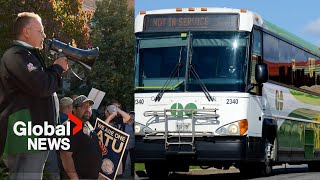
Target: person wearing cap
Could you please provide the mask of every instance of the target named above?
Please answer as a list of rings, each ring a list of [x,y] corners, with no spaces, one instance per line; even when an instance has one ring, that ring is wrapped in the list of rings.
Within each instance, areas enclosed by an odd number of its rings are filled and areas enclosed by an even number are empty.
[[[105,114],[106,117],[105,122],[114,127],[120,130],[123,130],[123,124],[130,120],[130,115],[121,109],[122,108],[121,104],[117,101],[116,100],[112,100],[110,104],[108,105],[106,109]]]
[[[121,104],[117,101],[116,100],[112,100],[107,107],[105,111],[105,115],[106,117],[105,122],[114,127],[122,131],[124,130],[124,123],[128,122],[130,120],[130,116],[126,112],[121,109],[122,108]],[[121,177],[123,172],[122,161],[120,161],[120,167],[118,171],[118,175],[117,176]]]
[[[65,172],[61,174],[66,175],[71,179],[98,179],[101,167],[102,161],[102,154],[98,138],[93,129],[93,128],[88,121],[91,115],[91,106],[95,103],[90,99],[83,95],[81,95],[73,100],[73,115],[83,122],[82,128],[77,134],[69,136],[70,142],[70,149],[66,151],[60,151],[60,156],[63,167]],[[75,126],[74,123],[70,123],[72,130]]]
[[[69,97],[63,97],[60,101],[60,110],[59,114],[60,120],[60,124],[63,124],[68,118],[68,113],[72,113],[73,108],[72,103],[73,105],[73,100]]]

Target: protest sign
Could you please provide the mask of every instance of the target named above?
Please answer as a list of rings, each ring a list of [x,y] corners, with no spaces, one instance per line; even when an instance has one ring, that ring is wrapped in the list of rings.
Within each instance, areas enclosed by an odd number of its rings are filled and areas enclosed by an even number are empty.
[[[103,158],[100,174],[104,177],[108,179],[115,179],[118,171],[120,167],[121,161],[125,150],[129,139],[129,135],[109,125],[103,121],[101,119],[97,118],[95,126],[95,130],[100,141],[100,147],[102,148]]]
[[[97,89],[93,88],[92,88],[88,96],[88,98],[93,100],[94,102],[93,106],[91,107],[94,109],[98,109],[100,104],[106,93]]]

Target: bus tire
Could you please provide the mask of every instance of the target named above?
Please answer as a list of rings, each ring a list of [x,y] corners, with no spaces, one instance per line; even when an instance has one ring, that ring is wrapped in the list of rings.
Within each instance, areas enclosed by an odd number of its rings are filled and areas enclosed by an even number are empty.
[[[320,162],[318,161],[314,162],[312,162],[308,163],[308,170],[311,172],[319,172],[320,170]]]
[[[239,168],[241,177],[248,178],[254,175],[251,173],[255,171],[252,171],[252,167],[248,165],[241,165]]]
[[[271,157],[273,163],[277,162],[278,158],[278,141],[276,136],[274,140],[273,148],[272,152]]]
[[[254,178],[260,176],[260,171],[259,173],[260,167],[258,163],[250,162],[245,162],[247,163],[243,163],[239,168],[241,177],[244,178]]]
[[[148,175],[150,179],[167,179],[169,172],[168,166],[167,166],[165,162],[157,161],[153,162],[147,162],[145,163],[145,167],[147,174]]]
[[[267,177],[268,176],[272,175],[272,166],[269,164],[265,162],[266,163],[263,163],[260,167],[260,175],[263,176]]]
[[[270,143],[266,138],[265,143],[264,160],[264,162],[260,164],[260,175],[265,176],[270,176],[272,173],[272,162],[274,159],[276,155],[276,149],[275,147],[277,143],[276,144],[277,139],[275,138],[273,143]]]

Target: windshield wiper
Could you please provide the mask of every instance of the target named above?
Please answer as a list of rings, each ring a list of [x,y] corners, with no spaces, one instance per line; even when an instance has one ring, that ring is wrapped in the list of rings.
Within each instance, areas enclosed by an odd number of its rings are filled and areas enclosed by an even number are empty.
[[[209,102],[212,101],[216,100],[210,95],[210,94],[207,88],[203,82],[201,80],[199,76],[195,70],[192,64],[189,64],[189,68],[191,72],[198,81],[202,90],[204,93]]]
[[[215,100],[210,94],[207,88],[203,82],[202,82],[193,65],[192,64],[192,50],[193,50],[192,46],[191,33],[189,32],[189,41],[188,45],[189,44],[188,48],[191,50],[189,50],[190,55],[188,57],[188,65],[187,70],[188,68],[188,72],[187,76],[188,75],[187,79],[191,78],[190,77],[190,70],[191,72],[198,81],[202,90],[204,93],[209,102]],[[185,86],[186,86],[185,89],[187,89],[187,84],[189,83],[186,83]]]
[[[164,93],[167,88],[167,87],[170,83],[173,77],[177,72],[178,74],[178,80],[179,82],[180,71],[182,65],[181,61],[182,51],[182,46],[180,49],[180,53],[178,62],[175,67],[172,71],[169,77],[165,83],[162,87],[160,91],[157,95],[155,99],[155,102],[160,101]],[[178,84],[180,85],[181,84],[180,81]],[[174,87],[176,87],[175,85]]]

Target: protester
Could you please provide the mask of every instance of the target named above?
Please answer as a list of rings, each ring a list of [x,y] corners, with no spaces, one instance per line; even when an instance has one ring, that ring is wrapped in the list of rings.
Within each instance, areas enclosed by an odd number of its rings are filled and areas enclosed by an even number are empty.
[[[120,103],[118,101],[114,100],[113,100],[106,109],[105,114],[106,117],[105,122],[114,127],[120,130],[123,130],[123,123],[124,123],[130,120],[130,118],[129,114],[128,114],[121,109],[122,107]]]
[[[4,155],[4,160],[9,169],[9,179],[42,179],[43,167],[48,155],[48,151],[29,151],[27,145],[28,138],[25,136],[18,136],[14,134],[13,129],[15,122],[20,121],[25,123],[32,122],[32,125],[39,125],[43,127],[45,121],[52,125],[57,123],[58,117],[58,100],[55,92],[62,86],[61,74],[68,69],[67,59],[63,57],[56,59],[51,67],[46,67],[43,59],[40,54],[40,50],[43,49],[43,42],[46,37],[40,16],[36,13],[24,12],[18,14],[13,26],[14,40],[13,44],[4,54],[1,59],[0,66],[0,156]]]
[[[105,118],[106,116],[105,122],[112,126],[113,127],[118,129],[122,131],[124,130],[124,123],[125,123],[130,120],[130,118],[129,114],[120,109],[122,108],[121,104],[118,101],[114,100],[112,100],[107,107],[105,111]],[[123,172],[122,162],[120,162],[120,168],[119,168],[117,177],[121,177]]]
[[[60,124],[63,124],[68,118],[68,113],[72,113],[73,105],[72,107],[73,100],[69,97],[63,97],[60,101],[60,110],[59,114],[60,120]]]
[[[96,121],[96,119],[100,116],[99,111],[95,109],[91,109],[92,112],[90,113],[92,114],[89,120],[90,124],[94,127],[95,127]]]
[[[60,156],[64,170],[67,175],[70,179],[97,179],[101,168],[102,160],[102,153],[99,144],[98,138],[91,125],[88,121],[91,115],[91,107],[94,103],[92,100],[83,95],[79,95],[73,102],[73,113],[77,118],[81,120],[83,124],[81,129],[77,134],[69,136],[70,142],[70,149],[66,151],[60,151]],[[71,122],[71,129],[76,126]]]
[[[130,174],[133,178],[134,174],[134,153],[135,141],[134,124],[134,120],[135,116],[134,112],[130,112],[129,115],[130,115],[130,119],[128,122],[124,123],[124,132],[130,135],[129,140],[124,153],[122,161],[123,167],[124,175]],[[130,159],[130,163],[126,163],[128,158]],[[129,166],[126,165],[129,164]],[[126,172],[131,172],[129,173]]]

